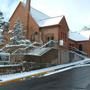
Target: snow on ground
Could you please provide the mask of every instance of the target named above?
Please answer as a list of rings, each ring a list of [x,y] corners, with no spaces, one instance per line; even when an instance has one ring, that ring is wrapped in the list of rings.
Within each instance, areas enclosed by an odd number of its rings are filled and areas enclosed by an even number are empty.
[[[87,65],[85,64],[90,62],[90,59],[85,59],[85,60],[74,62],[72,63],[59,65],[55,66],[42,69],[38,70],[31,71],[27,72],[16,73],[14,74],[4,75],[0,75],[0,83],[9,81],[17,79],[24,78],[30,76],[39,75],[41,73],[47,73],[46,76],[60,72],[62,72],[76,67],[81,65],[82,67],[83,64]],[[45,75],[44,74],[44,76],[45,76]]]

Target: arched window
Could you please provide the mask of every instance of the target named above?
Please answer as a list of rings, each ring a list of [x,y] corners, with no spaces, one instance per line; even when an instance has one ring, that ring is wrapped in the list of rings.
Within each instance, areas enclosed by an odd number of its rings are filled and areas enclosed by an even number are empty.
[[[54,40],[54,34],[52,33],[48,33],[46,36],[46,41],[53,40]]]
[[[51,40],[54,40],[54,36],[51,36]]]
[[[47,37],[47,41],[51,40],[50,39],[50,37]]]
[[[83,49],[83,47],[81,43],[79,46],[79,50],[82,51]]]
[[[36,35],[38,35],[38,32],[33,33]]]

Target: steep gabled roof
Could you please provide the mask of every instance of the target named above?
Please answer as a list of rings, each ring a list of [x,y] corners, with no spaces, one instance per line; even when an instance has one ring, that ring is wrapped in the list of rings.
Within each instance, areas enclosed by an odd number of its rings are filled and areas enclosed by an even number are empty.
[[[58,16],[56,17],[52,17],[40,20],[38,23],[40,27],[50,26],[54,25],[58,25],[62,19],[64,17],[62,16]]]
[[[31,15],[37,23],[41,20],[47,18],[49,18],[49,16],[43,13],[36,9],[31,7],[30,12]],[[12,13],[11,11],[12,14],[9,20],[10,22],[10,20],[16,11],[19,6],[22,5],[25,9],[25,4],[21,2],[19,3],[18,4],[15,9],[12,10],[15,12]]]
[[[40,27],[50,26],[59,24],[63,17],[64,16],[51,17],[50,17],[47,15],[34,8],[31,7],[30,13],[33,18],[39,26]],[[15,10],[10,19],[11,19],[14,14],[19,6],[19,5],[23,5],[24,9],[25,8],[25,4],[21,2],[17,5],[17,6]]]
[[[41,12],[36,9],[31,7],[30,14],[31,12],[31,15],[38,24],[39,22],[39,21],[43,19],[50,18],[49,16]]]

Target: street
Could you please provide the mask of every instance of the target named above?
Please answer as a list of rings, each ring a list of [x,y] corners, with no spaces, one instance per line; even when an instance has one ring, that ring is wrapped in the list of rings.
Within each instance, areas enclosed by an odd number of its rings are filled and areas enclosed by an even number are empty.
[[[7,85],[0,87],[0,90],[90,90],[90,67],[88,66],[84,66],[86,67],[81,67],[74,69],[68,70],[61,73],[55,74],[52,75],[39,78],[36,78],[32,79],[19,82],[7,84]]]

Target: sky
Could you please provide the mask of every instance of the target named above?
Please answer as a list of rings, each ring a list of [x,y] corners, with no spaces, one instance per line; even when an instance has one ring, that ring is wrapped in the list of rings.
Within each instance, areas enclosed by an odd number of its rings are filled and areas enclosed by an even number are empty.
[[[53,17],[54,16],[58,16],[63,15],[65,16],[70,30],[73,31],[77,31],[81,30],[84,26],[90,26],[90,10],[89,12],[90,6],[90,0],[31,0],[31,6],[36,9],[41,11],[49,16]],[[15,9],[17,5],[20,1],[21,0],[0,0],[0,9],[4,14],[5,20],[8,20],[12,14]],[[27,0],[23,0],[24,2]]]

